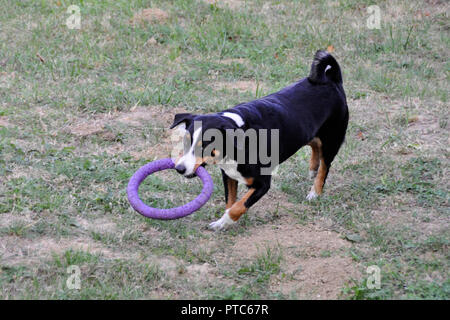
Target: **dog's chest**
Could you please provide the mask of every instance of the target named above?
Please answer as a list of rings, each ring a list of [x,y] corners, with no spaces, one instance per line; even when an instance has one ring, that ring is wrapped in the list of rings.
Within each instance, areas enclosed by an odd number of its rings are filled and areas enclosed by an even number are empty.
[[[230,160],[224,160],[227,162],[219,163],[218,164],[219,168],[220,168],[224,171],[227,176],[242,183],[246,184],[246,180],[245,179],[240,173],[237,169],[238,164],[236,161]]]

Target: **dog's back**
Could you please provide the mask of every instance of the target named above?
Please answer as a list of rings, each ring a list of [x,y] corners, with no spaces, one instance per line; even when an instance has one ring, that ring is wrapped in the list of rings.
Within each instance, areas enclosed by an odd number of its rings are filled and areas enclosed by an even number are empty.
[[[236,112],[244,119],[247,128],[264,129],[280,129],[280,163],[287,159],[301,147],[307,144],[314,138],[328,135],[335,122],[345,123],[345,129],[340,130],[345,132],[348,119],[348,111],[345,94],[342,84],[342,77],[339,65],[333,57],[324,51],[318,51],[314,58],[309,76],[277,92],[256,100],[239,105],[227,111]]]

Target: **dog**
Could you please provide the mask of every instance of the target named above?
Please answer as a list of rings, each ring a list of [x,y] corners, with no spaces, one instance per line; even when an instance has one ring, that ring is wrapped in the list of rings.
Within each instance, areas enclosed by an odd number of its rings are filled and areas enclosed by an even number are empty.
[[[325,51],[319,50],[314,56],[309,76],[300,80],[277,92],[256,100],[240,104],[234,107],[214,114],[196,115],[189,113],[176,114],[171,129],[177,128],[183,133],[184,149],[175,161],[175,168],[177,172],[189,178],[193,177],[198,166],[215,163],[221,168],[225,194],[225,212],[220,219],[208,225],[213,230],[224,229],[236,223],[245,212],[268,192],[271,182],[271,167],[262,160],[258,152],[253,162],[248,161],[251,152],[265,147],[272,156],[276,156],[279,164],[285,161],[305,145],[309,145],[312,150],[309,166],[309,175],[314,181],[306,200],[312,200],[322,194],[324,185],[332,162],[344,141],[348,123],[349,115],[340,67],[334,57]],[[278,146],[272,138],[265,139],[263,143],[250,143],[249,136],[239,137],[234,135],[230,144],[228,139],[225,145],[207,149],[218,139],[205,139],[205,135],[211,128],[222,135],[222,139],[226,140],[230,132],[254,130],[266,130],[277,132]],[[239,201],[237,197],[238,183],[246,184],[248,190]],[[240,151],[246,161],[236,161]],[[269,169],[268,173],[262,173],[263,169]],[[263,138],[257,138],[261,142]]]

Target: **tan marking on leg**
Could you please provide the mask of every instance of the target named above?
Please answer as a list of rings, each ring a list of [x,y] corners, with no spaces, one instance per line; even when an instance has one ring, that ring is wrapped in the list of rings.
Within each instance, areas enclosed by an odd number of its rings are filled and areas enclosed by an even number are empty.
[[[314,181],[314,190],[318,196],[319,195],[322,193],[322,192],[325,179],[327,170],[327,168],[323,159],[322,157],[320,160],[320,167],[319,165],[318,173]]]
[[[322,193],[327,170],[323,157],[322,148],[322,143],[320,139],[316,137],[307,145],[310,145],[312,150],[311,158],[310,163],[310,171],[316,171],[317,173],[311,191],[318,195]]]
[[[245,182],[247,186],[252,186],[254,181],[254,178],[250,177],[251,178],[245,178]]]
[[[237,197],[238,183],[236,180],[230,178],[229,177],[227,181],[228,197],[226,205],[226,209],[227,209],[231,208],[236,201]]]
[[[316,137],[307,144],[311,146],[312,152],[310,162],[309,170],[312,171],[317,171],[319,167],[320,163],[321,153],[321,148],[322,144],[320,139]]]
[[[234,221],[237,221],[243,213],[244,214],[247,210],[247,209],[244,204],[250,196],[254,193],[255,189],[252,188],[248,190],[248,191],[242,198],[242,199],[235,203],[233,205],[230,209],[229,214],[230,218]]]

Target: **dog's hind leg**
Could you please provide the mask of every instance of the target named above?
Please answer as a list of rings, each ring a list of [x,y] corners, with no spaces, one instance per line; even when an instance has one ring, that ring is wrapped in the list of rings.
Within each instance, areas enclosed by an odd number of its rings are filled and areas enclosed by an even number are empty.
[[[318,168],[316,177],[315,177],[313,185],[308,195],[307,196],[307,200],[312,200],[314,199],[321,194],[322,194],[324,184],[329,171],[329,165],[327,165],[325,160],[323,156],[322,157],[322,152],[321,150],[321,155],[319,161],[319,168]]]
[[[316,137],[307,144],[311,147],[311,155],[309,167],[309,178],[314,179],[317,175],[320,163],[321,151],[321,146],[322,144],[319,138]]]
[[[311,190],[307,196],[307,200],[311,200],[322,194],[324,185],[330,169],[331,164],[339,150],[341,145],[344,140],[347,126],[347,122],[344,122],[345,126],[342,126],[338,128],[333,128],[332,133],[328,132],[327,135],[322,135],[319,139],[320,143],[318,148],[319,150],[319,167]]]

